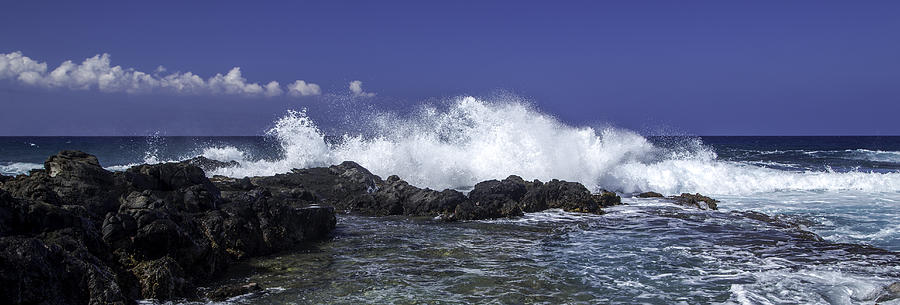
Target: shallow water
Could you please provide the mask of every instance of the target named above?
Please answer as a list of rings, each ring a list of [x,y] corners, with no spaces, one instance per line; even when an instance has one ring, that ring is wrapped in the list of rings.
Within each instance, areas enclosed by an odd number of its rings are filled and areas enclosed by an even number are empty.
[[[232,299],[229,303],[254,304],[465,303],[509,304],[614,303],[679,304],[741,303],[746,304],[819,303],[842,304],[871,303],[879,296],[882,287],[900,278],[900,257],[895,253],[871,248],[809,240],[787,230],[729,212],[702,211],[683,208],[649,199],[628,199],[629,205],[612,208],[604,215],[575,214],[556,210],[531,214],[519,219],[445,223],[433,220],[390,217],[377,218],[342,215],[333,239],[300,252],[253,260],[232,275],[233,281],[252,281],[269,288],[266,292]]]

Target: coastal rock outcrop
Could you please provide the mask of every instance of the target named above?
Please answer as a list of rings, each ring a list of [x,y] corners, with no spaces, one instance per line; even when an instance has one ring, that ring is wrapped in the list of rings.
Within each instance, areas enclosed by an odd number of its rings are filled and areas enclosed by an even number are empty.
[[[457,190],[438,191],[414,186],[394,175],[383,180],[358,164],[348,161],[335,166],[292,170],[285,174],[237,179],[218,176],[208,179],[205,171],[238,165],[199,157],[181,162],[134,166],[122,172],[111,172],[102,168],[96,157],[80,151],[63,151],[47,159],[43,168],[14,178],[3,178],[0,189],[0,298],[14,304],[126,304],[138,299],[200,298],[197,288],[223,274],[232,262],[250,257],[269,254],[326,237],[336,227],[335,211],[373,216],[396,215],[431,217],[450,221],[513,217],[552,208],[575,212],[602,213],[602,208],[622,203],[619,196],[611,192],[592,193],[579,183],[556,180],[528,182],[517,176],[478,183],[467,195]],[[227,289],[213,295],[218,298],[258,287]]]
[[[289,173],[263,177],[254,177],[239,179],[216,176],[212,180],[227,198],[231,192],[241,192],[256,188],[268,189],[274,198],[281,200],[305,200],[309,202],[333,206],[340,211],[362,215],[375,216],[396,215],[434,217],[449,221],[517,217],[525,213],[557,208],[566,211],[601,214],[603,207],[621,204],[621,198],[611,191],[593,194],[580,183],[554,180],[544,183],[537,180],[528,182],[517,176],[511,176],[502,180],[490,180],[477,183],[468,195],[449,189],[438,191],[414,186],[396,176],[390,176],[385,181],[354,162],[346,161],[340,164],[328,167],[296,169]]]
[[[695,194],[683,193],[679,195],[666,197],[662,194],[650,191],[634,195],[638,198],[662,198],[669,202],[683,206],[697,208],[703,210],[717,210],[717,205],[719,201],[704,195],[698,194],[700,193]]]
[[[648,192],[644,192],[636,195],[635,197],[642,198],[662,198],[665,196],[661,194],[656,192],[650,191]]]
[[[58,154],[48,158],[44,165],[44,170],[34,170],[30,176],[21,176],[3,183],[3,189],[8,191],[13,197],[33,200],[59,206],[74,205],[82,206],[96,218],[116,210],[118,206],[118,198],[122,192],[124,182],[111,172],[104,170],[100,165],[96,157],[79,151],[63,151]]]
[[[455,190],[436,191],[429,189],[422,189],[411,185],[405,181],[394,175],[389,177],[382,186],[378,187],[373,193],[375,201],[375,211],[367,211],[365,207],[365,202],[359,202],[350,207],[354,211],[368,213],[373,212],[377,215],[395,215],[424,216],[448,218],[454,213],[459,205],[468,200],[464,194]]]
[[[0,175],[0,185],[1,185],[5,182],[13,179],[14,178],[10,176]]]
[[[196,287],[223,273],[232,261],[286,249],[327,236],[335,225],[334,208],[309,204],[314,201],[275,196],[265,188],[254,188],[243,191],[231,191],[226,197],[206,176],[202,169],[188,162],[142,165],[117,173],[104,170],[94,156],[78,151],[64,151],[47,159],[45,168],[4,182],[0,187],[0,297],[14,304],[125,304],[137,299],[170,299],[178,297],[196,297]]]
[[[668,197],[673,203],[684,206],[693,207],[700,209],[707,210],[705,209],[713,210],[717,210],[717,204],[719,201],[711,198],[707,196],[702,195],[698,193],[696,194],[682,193],[681,195]]]
[[[199,156],[191,159],[186,160],[180,163],[185,163],[196,166],[207,172],[213,171],[222,168],[230,168],[237,167],[241,164],[234,160],[228,161],[226,162],[208,158],[203,156]]]
[[[87,211],[81,206],[60,206],[24,199],[14,198],[6,191],[0,189],[0,221],[2,225],[0,232],[0,297],[5,302],[16,304],[124,304],[129,300],[123,293],[117,281],[117,271],[106,263],[109,258],[108,248],[100,241],[100,234],[87,216]]]

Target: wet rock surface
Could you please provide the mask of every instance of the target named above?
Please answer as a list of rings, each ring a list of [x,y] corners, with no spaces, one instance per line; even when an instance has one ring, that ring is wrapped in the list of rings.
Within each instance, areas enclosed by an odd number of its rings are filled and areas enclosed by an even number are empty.
[[[231,178],[219,176],[207,178],[205,170],[236,165],[198,157],[184,162],[136,166],[116,173],[104,170],[94,156],[77,151],[64,151],[47,159],[44,169],[0,181],[0,298],[14,304],[130,304],[139,299],[200,299],[223,300],[239,295],[262,291],[258,285],[242,284],[213,287],[208,294],[197,288],[215,283],[234,262],[290,249],[328,237],[335,227],[337,212],[369,216],[399,215],[453,221],[516,217],[549,209],[560,209],[571,212],[602,214],[605,208],[623,204],[616,193],[604,191],[593,193],[580,183],[557,180],[527,181],[517,176],[479,182],[468,194],[450,189],[440,191],[413,186],[396,175],[383,179],[351,161],[327,167],[294,170],[288,173],[265,177]],[[724,214],[758,221],[810,242],[823,242],[820,237],[806,230],[802,222],[754,212],[733,212]],[[636,195],[645,198],[661,198],[679,205],[705,210],[717,210],[717,200],[698,194],[684,194],[666,197],[658,193],[649,192]],[[885,287],[885,298],[897,298],[896,287]],[[884,250],[862,246],[853,251],[880,253]]]
[[[621,204],[621,198],[611,191],[593,194],[581,183],[552,180],[545,183],[537,180],[528,182],[517,176],[511,176],[502,180],[489,180],[478,183],[467,195],[455,190],[448,189],[440,191],[416,187],[396,176],[391,176],[384,180],[354,162],[346,161],[339,165],[320,168],[296,169],[289,173],[271,176],[237,179],[218,176],[212,179],[226,198],[235,192],[243,192],[257,188],[268,189],[275,200],[300,200],[323,205],[329,205],[342,212],[371,216],[402,215],[440,218],[447,221],[488,219],[520,216],[524,213],[535,212],[557,208],[572,212],[601,214],[603,207]]]
[[[876,302],[886,302],[891,301],[896,299],[900,299],[900,281],[894,282],[884,287],[881,295],[877,298]]]
[[[795,219],[788,219],[783,216],[772,216],[762,213],[754,211],[733,211],[732,213],[743,217],[759,221],[771,226],[783,229],[793,233],[801,238],[813,241],[823,241],[823,239],[818,235],[807,230],[806,225],[802,222]]]
[[[696,194],[682,193],[682,195],[666,197],[670,200],[676,204],[689,207],[693,207],[705,210],[717,210],[717,204],[719,201],[706,196],[700,194]]]
[[[183,161],[180,163],[185,163],[196,166],[207,172],[216,170],[222,168],[229,168],[236,167],[240,165],[237,161],[232,160],[227,162],[211,159],[203,156],[199,156],[188,160]]]
[[[644,192],[636,195],[635,197],[642,198],[661,198],[665,197],[661,194],[656,192],[649,191],[651,192]]]
[[[201,299],[197,288],[222,275],[234,261],[290,249],[301,244],[327,237],[334,228],[336,211],[372,216],[399,215],[439,218],[447,221],[470,220],[520,216],[524,213],[556,208],[568,211],[601,214],[603,207],[620,204],[620,198],[612,192],[593,194],[581,184],[556,180],[527,182],[516,176],[479,183],[468,195],[455,190],[438,191],[413,186],[394,175],[385,180],[353,162],[320,168],[298,169],[279,175],[238,179],[217,176],[209,179],[204,171],[238,165],[199,157],[182,162],[134,166],[122,172],[109,172],[102,168],[96,157],[79,151],[63,151],[47,159],[44,169],[0,181],[0,267],[0,296],[14,304],[128,304],[137,299]],[[212,295],[219,299],[247,290],[235,288]]]
[[[696,208],[703,210],[717,210],[717,205],[719,201],[704,195],[698,194],[700,193],[695,194],[683,193],[679,195],[666,197],[659,193],[650,191],[637,194],[635,197],[640,198],[662,198],[667,201],[678,205]]]
[[[188,162],[135,166],[123,172],[114,173],[104,170],[94,156],[76,151],[64,151],[47,159],[44,169],[3,181],[0,190],[0,298],[14,304],[131,304],[137,299],[197,298],[196,288],[222,274],[232,262],[248,257],[272,253],[329,236],[335,225],[334,209],[330,207],[311,205],[312,201],[274,195],[264,188],[228,192],[226,197],[206,176],[202,169]]]

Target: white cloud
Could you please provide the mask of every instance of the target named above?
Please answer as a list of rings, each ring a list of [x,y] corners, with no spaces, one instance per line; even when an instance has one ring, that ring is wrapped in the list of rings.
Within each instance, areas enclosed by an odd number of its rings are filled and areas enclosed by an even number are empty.
[[[29,58],[22,55],[20,51],[7,54],[0,54],[0,78],[17,78],[22,81],[25,82],[32,80],[35,75],[40,75],[45,73],[47,69],[47,65],[44,63],[39,63]]]
[[[287,86],[289,94],[293,96],[302,96],[317,95],[321,94],[321,91],[319,85],[311,83],[307,83],[302,80],[298,80],[293,83]]]
[[[279,96],[283,94],[283,91],[277,81],[270,81],[265,87],[265,95],[268,97]]]
[[[166,75],[161,74],[168,70],[161,65],[151,73],[144,72],[112,65],[109,54],[96,55],[78,63],[68,60],[48,72],[48,67],[46,63],[35,61],[18,51],[6,54],[0,53],[0,79],[13,79],[29,85],[52,88],[57,87],[84,90],[95,88],[103,92],[143,93],[157,91],[166,91],[181,94],[214,94],[248,96],[262,96],[271,97],[283,95],[285,92],[277,81],[271,81],[264,85],[248,81],[242,76],[240,67],[235,67],[225,74],[217,74],[207,79],[201,77],[190,72],[177,72]],[[318,85],[301,81],[288,86],[288,92],[293,96],[319,95],[321,92]]]
[[[247,83],[245,78],[243,78],[239,67],[234,67],[226,75],[217,74],[209,79],[207,83],[213,93],[238,94],[242,94],[253,95],[261,93],[263,90],[259,84],[253,83]]]
[[[375,93],[365,92],[362,88],[362,82],[358,80],[354,80],[349,83],[349,89],[354,97],[371,97],[376,95]]]

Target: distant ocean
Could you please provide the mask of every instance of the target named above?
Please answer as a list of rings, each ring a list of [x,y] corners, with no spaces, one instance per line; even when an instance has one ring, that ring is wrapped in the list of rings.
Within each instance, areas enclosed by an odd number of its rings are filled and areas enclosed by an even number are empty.
[[[255,274],[253,280],[278,288],[239,303],[400,302],[407,300],[484,303],[493,300],[516,303],[614,302],[681,303],[827,303],[838,304],[872,303],[883,285],[900,280],[900,173],[900,137],[768,137],[644,136],[624,129],[569,126],[529,105],[462,98],[445,107],[425,108],[410,117],[380,112],[359,120],[351,132],[325,135],[304,112],[293,112],[278,120],[265,137],[0,137],[0,174],[24,174],[61,149],[77,149],[96,155],[105,168],[119,171],[136,164],[184,160],[198,155],[224,161],[237,160],[241,165],[207,174],[237,177],[272,174],[354,160],[382,177],[395,174],[417,186],[466,190],[479,181],[517,175],[527,179],[579,181],[594,190],[604,189],[619,192],[628,205],[608,209],[608,215],[596,216],[551,211],[527,215],[520,219],[467,222],[450,224],[414,219],[341,216],[335,238],[315,250],[252,262],[263,267],[276,261],[293,267],[283,271]],[[667,195],[698,192],[721,200],[719,212],[684,209],[655,199],[630,198],[634,193],[653,190]],[[754,210],[788,220],[822,236],[826,243],[794,239],[790,232],[737,213]],[[896,252],[892,255],[867,253],[841,243],[872,246]]]

